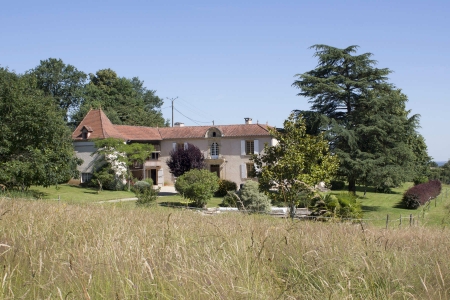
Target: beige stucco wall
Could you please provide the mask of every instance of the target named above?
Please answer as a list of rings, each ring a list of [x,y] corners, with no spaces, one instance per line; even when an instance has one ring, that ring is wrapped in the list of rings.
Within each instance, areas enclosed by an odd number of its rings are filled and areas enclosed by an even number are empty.
[[[220,177],[235,182],[238,186],[251,178],[242,178],[241,164],[250,163],[250,155],[241,155],[241,140],[258,140],[258,148],[254,151],[262,152],[266,143],[270,145],[274,142],[271,137],[267,136],[268,137],[246,137],[232,138],[224,137],[195,139],[173,140],[165,140],[161,141],[161,152],[160,157],[164,174],[164,185],[174,185],[173,177],[166,163],[170,152],[173,148],[173,143],[189,143],[194,145],[201,150],[205,157],[205,161],[208,166],[212,164],[220,164]],[[210,152],[210,147],[213,142],[217,142],[219,145],[219,159],[211,159]]]

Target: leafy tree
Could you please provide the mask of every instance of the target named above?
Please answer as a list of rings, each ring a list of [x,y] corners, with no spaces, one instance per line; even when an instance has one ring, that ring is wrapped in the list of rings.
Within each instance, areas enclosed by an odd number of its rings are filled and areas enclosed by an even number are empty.
[[[83,100],[80,108],[73,116],[75,121],[80,122],[82,119],[91,108],[102,108],[112,123],[126,125],[162,127],[167,126],[168,122],[164,120],[160,109],[163,104],[163,100],[155,95],[155,91],[146,89],[143,85],[143,81],[140,81],[136,76],[131,79],[120,77],[112,69],[104,69],[96,72],[96,74],[90,74],[89,82],[86,86]]]
[[[82,162],[75,157],[70,132],[65,123],[61,111],[55,104],[53,99],[47,96],[38,88],[36,78],[30,75],[18,75],[4,68],[0,68],[0,181],[11,187],[19,187],[26,189],[32,185],[41,185],[45,186],[56,185],[78,176],[77,165]]]
[[[306,134],[306,127],[303,118],[299,117],[295,119],[292,113],[284,123],[284,130],[269,129],[270,133],[279,143],[273,146],[264,145],[264,153],[251,157],[255,164],[256,175],[259,181],[259,189],[275,201],[288,203],[290,207],[291,216],[295,215],[295,207],[300,203],[302,194],[312,192],[312,187],[322,181],[329,183],[333,177],[338,167],[338,158],[334,155],[330,155],[328,144],[324,139],[322,134],[315,136]]]
[[[315,55],[318,59],[318,65],[315,69],[305,73],[295,75],[299,78],[292,85],[302,91],[297,95],[307,97],[312,104],[310,112],[297,112],[305,116],[308,134],[318,134],[322,131],[329,142],[331,151],[339,157],[340,161],[339,175],[347,178],[350,192],[356,192],[356,182],[366,185],[374,185],[381,189],[385,189],[411,179],[421,173],[426,172],[426,164],[429,159],[423,138],[416,132],[419,115],[408,116],[409,112],[405,108],[407,97],[387,81],[387,76],[391,71],[385,68],[381,69],[375,67],[376,61],[371,59],[372,53],[353,55],[357,50],[357,45],[341,49],[325,45],[314,45]]]
[[[204,156],[196,145],[188,144],[184,147],[179,147],[173,150],[169,153],[170,157],[166,162],[169,168],[171,173],[176,177],[178,177],[189,171],[193,169],[205,169]]]
[[[85,83],[87,76],[84,72],[78,70],[70,64],[66,65],[61,59],[50,58],[46,60],[41,60],[39,65],[35,69],[30,70],[30,74],[36,77],[37,81],[37,87],[43,91],[45,95],[52,97],[57,105],[64,111],[64,119],[67,121],[71,110],[78,110],[80,104]]]
[[[218,181],[219,179],[215,173],[205,170],[192,169],[180,176],[177,180],[175,184],[175,189],[185,198],[190,200],[194,202],[197,207],[202,207],[206,206],[207,202],[212,198],[214,193],[218,188]]]
[[[101,154],[105,158],[97,163],[98,166],[102,166],[105,162],[109,164],[109,168],[115,174],[115,178],[123,181],[127,176],[129,180],[131,175],[128,167],[135,162],[144,163],[154,150],[154,146],[150,144],[143,144],[139,143],[125,144],[123,140],[114,138],[107,138],[95,141],[95,146],[98,150],[93,154]],[[106,174],[102,178],[106,181],[110,180]],[[102,185],[100,181],[98,185]],[[130,189],[130,185],[128,185],[128,189]]]

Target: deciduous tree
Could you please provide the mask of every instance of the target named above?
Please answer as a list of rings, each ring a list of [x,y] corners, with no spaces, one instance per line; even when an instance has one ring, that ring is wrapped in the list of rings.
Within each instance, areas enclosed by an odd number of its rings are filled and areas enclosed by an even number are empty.
[[[76,167],[81,161],[75,157],[71,138],[71,134],[64,121],[62,112],[55,103],[53,98],[47,96],[38,88],[36,77],[29,75],[18,75],[4,68],[0,68],[0,176],[0,182],[25,189],[32,185],[38,185],[49,186],[68,181],[71,177],[78,177]]]
[[[291,217],[295,212],[295,208],[299,203],[301,194],[312,192],[312,187],[322,181],[328,183],[330,182],[338,168],[338,158],[334,155],[330,154],[328,144],[322,134],[314,136],[306,133],[306,127],[303,119],[301,116],[295,119],[292,113],[285,122],[283,130],[277,130],[271,127],[269,130],[271,134],[278,142],[276,145],[272,146],[265,145],[263,153],[252,157],[255,164],[256,175],[258,179],[260,190],[265,193],[272,199],[289,204],[291,211]]]
[[[178,177],[189,171],[193,169],[205,169],[204,156],[199,149],[199,148],[194,145],[190,144],[186,144],[182,147],[175,149],[170,152],[170,158],[166,162],[169,168],[171,173],[176,177]]]

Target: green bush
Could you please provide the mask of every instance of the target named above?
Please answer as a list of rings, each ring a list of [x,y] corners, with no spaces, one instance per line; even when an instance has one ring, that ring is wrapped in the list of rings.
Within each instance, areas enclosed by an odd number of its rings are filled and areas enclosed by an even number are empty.
[[[204,207],[211,198],[219,186],[218,182],[219,180],[216,174],[207,170],[201,169],[203,170],[194,169],[185,173],[181,176],[177,178],[175,185],[175,189],[186,199],[193,201],[197,207]]]
[[[138,199],[136,202],[137,207],[138,206],[143,206],[148,207],[155,204],[158,197],[158,195],[160,188],[154,189],[152,185],[150,185],[146,182],[144,182],[148,184],[148,186],[143,185],[142,184],[140,188],[136,188],[135,190],[135,194]]]
[[[133,189],[134,192],[139,191],[140,191],[151,188],[153,185],[146,181],[139,181],[134,184]]]
[[[219,182],[219,187],[215,194],[216,197],[222,197],[226,196],[228,191],[235,191],[237,190],[237,186],[235,182],[223,179],[220,179]]]
[[[362,211],[361,204],[358,200],[357,202],[357,197],[355,194],[351,193],[342,193],[336,196],[339,203],[339,208],[336,209],[336,215],[341,218],[355,218],[357,219],[362,217]]]
[[[259,184],[254,181],[247,181],[242,187],[238,194],[244,205],[248,210],[259,212],[270,212],[271,208],[271,202],[269,198],[264,194],[259,192]]]
[[[427,176],[419,176],[413,179],[413,181],[415,186],[423,183],[427,183],[429,180]]]
[[[220,206],[225,207],[238,207],[236,196],[236,192],[232,191],[229,191],[223,198],[222,202],[220,205]]]
[[[331,190],[341,190],[345,187],[345,183],[344,181],[336,180],[332,180],[331,183]]]

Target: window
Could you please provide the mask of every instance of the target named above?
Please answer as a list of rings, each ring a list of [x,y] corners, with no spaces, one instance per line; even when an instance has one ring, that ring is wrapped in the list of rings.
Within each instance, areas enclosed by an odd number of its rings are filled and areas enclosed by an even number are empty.
[[[151,159],[154,160],[158,160],[159,158],[159,153],[157,152],[153,152],[151,155]]]
[[[86,183],[90,181],[92,177],[92,173],[81,173],[81,183]]]
[[[216,137],[216,132],[213,132],[212,135],[214,137]]]
[[[250,141],[246,141],[246,155],[249,155],[254,154],[254,141],[252,140]]]
[[[87,139],[88,133],[87,131],[83,131],[82,134],[82,139]]]
[[[137,169],[142,169],[143,167],[143,166],[142,162],[136,161],[133,162],[133,167]]]
[[[246,166],[247,174],[247,178],[251,178],[255,177],[255,167],[253,163],[247,163]]]
[[[211,157],[214,158],[218,158],[219,154],[219,148],[218,143],[214,142],[213,144],[212,142],[211,149]]]

